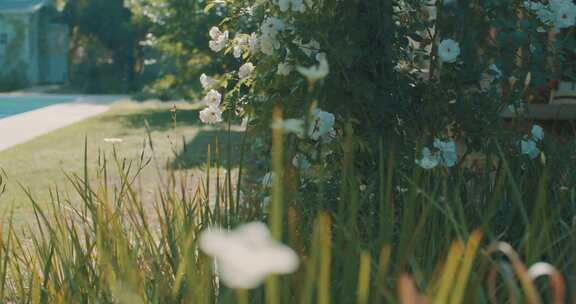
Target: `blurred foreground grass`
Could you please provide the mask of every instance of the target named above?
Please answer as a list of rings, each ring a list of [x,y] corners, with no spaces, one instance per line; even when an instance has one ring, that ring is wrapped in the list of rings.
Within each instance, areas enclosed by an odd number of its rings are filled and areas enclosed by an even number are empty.
[[[347,135],[342,153],[345,161],[332,164],[343,173],[338,179],[318,179],[319,188],[291,193],[291,185],[301,182],[286,159],[286,140],[281,129],[273,129],[271,154],[273,175],[269,207],[250,195],[241,196],[232,185],[237,179],[226,174],[224,168],[214,169],[219,149],[208,151],[208,145],[218,137],[222,145],[235,142],[240,134],[196,125],[196,108],[180,107],[174,127],[169,105],[120,104],[106,114],[50,134],[0,154],[8,178],[0,180],[0,193],[7,180],[7,192],[0,195],[5,218],[0,225],[0,303],[309,303],[563,303],[575,298],[576,240],[576,197],[573,187],[558,191],[559,180],[572,186],[573,167],[555,159],[533,161],[500,152],[493,155],[495,166],[489,170],[472,171],[462,166],[449,170],[425,171],[415,165],[400,167],[395,148],[380,144],[376,179],[364,188],[355,173],[353,132]],[[237,252],[220,248],[235,263],[217,266],[197,243],[205,228],[216,226],[231,229],[250,221],[267,221],[273,238],[292,248],[300,261],[297,271],[287,276],[269,276],[267,282],[250,290],[234,290],[225,284],[223,269],[236,270],[229,275],[241,276],[260,271],[260,261],[249,255],[263,249],[253,244],[264,235],[249,235],[243,247],[248,254],[236,259]],[[123,138],[114,148],[104,138]],[[8,211],[15,209],[13,225]],[[21,182],[30,193],[18,189]],[[257,191],[266,192],[265,186],[257,186]]]

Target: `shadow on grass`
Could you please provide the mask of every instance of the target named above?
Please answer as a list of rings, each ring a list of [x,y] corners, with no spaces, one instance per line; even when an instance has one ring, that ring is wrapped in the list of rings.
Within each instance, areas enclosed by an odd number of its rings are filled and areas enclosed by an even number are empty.
[[[151,129],[155,131],[165,131],[175,126],[174,123],[172,113],[167,109],[162,110],[148,110],[136,113],[122,114],[115,115],[105,118],[108,120],[118,120],[130,127],[135,128],[141,128],[145,127],[145,122],[147,121]],[[195,109],[187,109],[183,110],[179,109],[176,114],[176,126],[189,125],[201,125],[198,115],[199,110]]]
[[[184,145],[184,149],[178,154],[172,163],[172,167],[176,169],[187,169],[202,166],[207,162],[208,154],[208,147],[210,146],[212,165],[216,166],[216,142],[218,142],[220,153],[220,167],[228,167],[228,155],[230,155],[230,166],[235,167],[239,166],[242,137],[242,132],[234,131],[228,132],[224,130],[202,130],[193,138]],[[228,153],[228,146],[230,143],[230,153]]]
[[[198,167],[204,165],[207,160],[208,146],[211,146],[212,162],[213,166],[216,165],[216,142],[219,142],[220,156],[220,165],[225,168],[228,164],[228,143],[231,143],[230,152],[231,156],[230,159],[232,167],[237,167],[239,161],[242,132],[232,130],[229,135],[227,130],[204,129],[205,125],[200,122],[197,109],[178,109],[176,119],[176,126],[196,126],[202,129],[192,138],[186,141],[176,157],[170,165],[175,169],[188,169]],[[155,109],[142,111],[135,113],[120,114],[107,117],[104,119],[119,121],[127,127],[132,128],[144,128],[147,121],[151,131],[167,131],[174,127],[174,123],[172,115],[168,109],[158,110]]]

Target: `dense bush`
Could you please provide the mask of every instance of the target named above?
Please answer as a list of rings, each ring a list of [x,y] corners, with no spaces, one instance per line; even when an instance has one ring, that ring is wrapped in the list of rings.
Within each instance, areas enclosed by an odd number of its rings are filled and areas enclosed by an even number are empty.
[[[436,4],[423,1],[361,1],[357,2],[335,1],[282,1],[265,2],[237,1],[215,1],[207,5],[209,9],[227,13],[211,32],[213,50],[238,59],[235,67],[226,66],[229,72],[221,77],[222,81],[215,88],[224,93],[224,109],[233,114],[239,107],[244,115],[258,120],[258,125],[268,127],[273,106],[281,105],[286,117],[297,118],[307,116],[312,103],[337,115],[337,129],[341,134],[346,123],[351,123],[358,137],[372,146],[382,135],[412,139],[418,134],[435,137],[457,136],[465,132],[467,140],[480,140],[494,134],[493,129],[485,127],[490,123],[496,125],[495,115],[504,107],[529,97],[530,89],[570,74],[572,64],[568,55],[575,40],[572,33],[574,4],[565,0],[556,0],[547,5],[518,1],[488,1],[480,3],[453,1],[440,1]],[[308,82],[295,68],[316,65],[321,57],[326,59],[327,77]],[[547,14],[568,14],[568,21],[543,20],[540,15]],[[254,67],[254,71],[243,77],[236,70],[242,66]],[[556,36],[556,41],[549,40],[547,34]],[[446,45],[453,42],[452,50]]]
[[[199,117],[206,123],[219,123],[238,115],[249,120],[257,135],[268,134],[273,108],[281,108],[286,119],[284,130],[292,134],[286,148],[289,159],[296,157],[322,168],[323,175],[338,179],[339,170],[328,164],[343,161],[342,145],[347,134],[353,135],[359,179],[378,191],[374,167],[379,157],[378,148],[381,142],[388,148],[401,150],[400,166],[409,166],[416,159],[450,155],[451,160],[431,163],[434,168],[437,163],[450,167],[463,160],[462,155],[477,152],[497,153],[496,146],[490,143],[495,139],[509,143],[510,149],[535,151],[536,140],[529,140],[519,145],[526,128],[509,127],[499,119],[499,113],[508,107],[519,109],[528,102],[542,102],[542,98],[533,92],[550,80],[566,78],[573,65],[569,54],[576,41],[573,33],[576,5],[567,0],[554,0],[547,4],[528,1],[487,1],[479,3],[466,1],[320,1],[280,0],[276,1],[214,1],[208,3],[207,9],[227,13],[209,32],[211,49],[223,57],[236,58],[236,66],[223,66],[229,72],[214,77],[203,75],[201,81],[207,93],[205,101],[208,106]]]
[[[132,92],[139,89],[143,86],[141,77],[144,63],[143,46],[139,44],[146,36],[149,25],[143,20],[137,18],[123,0],[112,0],[84,1],[70,0],[65,3],[60,19],[70,27],[72,35],[71,56],[72,65],[71,74],[71,84],[90,93],[120,93]]]

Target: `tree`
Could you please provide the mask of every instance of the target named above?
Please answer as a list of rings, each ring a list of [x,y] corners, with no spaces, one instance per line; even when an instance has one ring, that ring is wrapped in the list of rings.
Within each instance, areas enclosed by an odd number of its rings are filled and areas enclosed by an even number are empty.
[[[141,19],[135,18],[131,10],[125,4],[123,0],[69,0],[66,4],[63,13],[63,20],[73,29],[74,39],[78,48],[88,43],[97,43],[104,47],[103,57],[110,56],[113,65],[119,69],[119,74],[123,83],[122,91],[130,91],[136,89],[136,74],[138,70],[139,63],[142,59],[142,48],[139,43],[146,37],[148,24]]]

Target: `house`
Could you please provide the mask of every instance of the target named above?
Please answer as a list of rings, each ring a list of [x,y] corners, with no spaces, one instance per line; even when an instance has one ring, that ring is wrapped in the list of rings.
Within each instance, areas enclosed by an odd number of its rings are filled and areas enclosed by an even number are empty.
[[[21,82],[21,85],[54,84],[66,82],[68,77],[69,30],[67,26],[57,22],[58,12],[52,0],[0,0],[0,82],[9,83]]]

